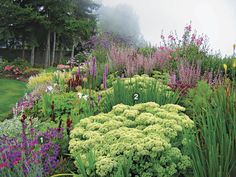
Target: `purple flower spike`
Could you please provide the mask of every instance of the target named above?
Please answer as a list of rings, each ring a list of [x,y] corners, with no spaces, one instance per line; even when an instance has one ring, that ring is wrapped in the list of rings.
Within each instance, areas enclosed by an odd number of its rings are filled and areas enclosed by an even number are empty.
[[[96,75],[96,57],[93,57],[92,62],[92,75],[95,79]]]

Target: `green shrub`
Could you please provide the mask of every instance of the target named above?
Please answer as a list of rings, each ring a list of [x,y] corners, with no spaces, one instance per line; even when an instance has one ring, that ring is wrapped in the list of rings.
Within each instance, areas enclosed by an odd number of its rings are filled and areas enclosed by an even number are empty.
[[[108,90],[101,92],[103,100],[100,103],[100,108],[101,108],[103,112],[109,112],[114,105],[122,103],[128,105],[133,105],[136,103],[155,102],[162,105],[165,104],[169,103],[173,103],[173,104],[177,103],[179,98],[178,93],[173,92],[170,88],[159,81],[146,75],[138,76],[140,75],[135,75],[135,76],[131,78],[119,79],[113,83],[113,87],[108,89]],[[134,98],[133,97],[135,93],[139,93],[139,100],[134,102]]]
[[[132,151],[132,165],[130,171],[130,175],[132,176],[136,175],[144,177],[161,177],[182,176],[187,175],[189,169],[191,165],[190,159],[185,152],[185,148],[188,146],[187,142],[188,142],[184,134],[185,130],[190,130],[193,126],[193,122],[189,117],[181,112],[186,109],[178,105],[168,104],[161,106],[152,102],[147,102],[149,103],[137,104],[134,106],[129,106],[121,104],[114,106],[112,111],[106,114],[102,113],[96,116],[92,116],[81,120],[71,132],[71,139],[69,143],[69,149],[73,157],[77,158],[80,153],[82,161],[86,159],[86,155],[92,147],[96,157],[95,163],[96,171],[96,175],[101,177],[110,176],[115,176],[124,158],[128,158]],[[88,176],[94,176],[92,171],[85,170]],[[85,169],[88,169],[88,164],[86,164]]]
[[[146,57],[149,57],[155,53],[157,49],[154,47],[153,48],[150,44],[150,46],[142,47],[143,48],[138,48],[138,52]]]
[[[18,67],[22,70],[23,70],[27,67],[30,67],[30,65],[28,61],[24,59],[20,58],[18,58],[11,62],[11,65],[14,65]]]
[[[37,104],[34,107],[31,111],[31,114],[38,116],[43,121],[48,120],[52,115],[52,102],[54,102],[54,113],[56,120],[62,119],[62,120],[66,121],[68,114],[70,115],[72,119],[73,125],[78,122],[82,119],[86,117],[91,116],[97,113],[98,111],[97,104],[97,96],[96,92],[93,92],[89,93],[89,90],[80,90],[82,91],[77,93],[75,92],[68,92],[53,94],[44,94]],[[91,94],[90,96],[88,95]]]
[[[88,56],[88,54],[83,52],[79,52],[79,53],[75,55],[76,62],[77,60],[80,64],[80,62],[85,62],[87,60]],[[65,63],[66,65],[66,62]]]
[[[100,48],[96,48],[94,51],[93,49],[92,56],[95,56],[96,58],[98,63],[106,63],[107,61],[107,50],[103,48],[99,47]]]

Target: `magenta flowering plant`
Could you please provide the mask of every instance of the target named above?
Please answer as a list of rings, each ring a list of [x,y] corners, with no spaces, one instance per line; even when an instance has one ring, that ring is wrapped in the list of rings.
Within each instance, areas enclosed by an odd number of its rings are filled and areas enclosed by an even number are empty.
[[[175,58],[183,58],[192,61],[200,60],[205,58],[209,52],[208,39],[207,35],[202,35],[204,34],[199,35],[196,30],[193,31],[191,23],[184,28],[184,32],[181,38],[180,39],[176,32],[174,35],[173,33],[169,34],[166,38],[162,33],[161,38],[162,42],[161,43],[160,48],[168,48],[173,50],[172,57]]]
[[[193,45],[197,47],[201,50],[204,50],[204,52],[207,48],[207,36],[203,35],[198,35],[197,31],[195,29],[193,32],[191,23],[186,26],[185,25],[183,36],[182,34],[181,40],[176,32],[174,35],[172,32],[167,36],[169,37],[165,37],[163,33],[161,36],[161,40],[162,40],[160,47],[167,47],[173,49],[173,50],[178,48],[187,47]]]

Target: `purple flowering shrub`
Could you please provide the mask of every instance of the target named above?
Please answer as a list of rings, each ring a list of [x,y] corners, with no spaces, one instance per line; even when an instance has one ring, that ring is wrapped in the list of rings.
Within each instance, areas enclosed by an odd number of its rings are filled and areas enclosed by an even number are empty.
[[[33,128],[27,125],[25,121],[26,117],[25,115],[21,120],[22,122],[22,133],[20,138],[18,137],[11,138],[3,135],[0,138],[0,176],[4,176],[4,174],[10,173],[14,175],[22,176],[47,176],[52,174],[58,166],[60,153],[60,145],[57,141],[63,139],[63,129],[53,128],[49,129],[44,132],[37,131]],[[46,141],[39,145],[39,137],[43,136]],[[21,175],[15,173],[22,173]]]
[[[196,87],[198,81],[203,80],[207,81],[208,84],[213,87],[219,85],[223,83],[224,77],[223,79],[223,74],[219,72],[207,71],[206,71],[203,73],[201,73],[201,64],[199,63],[196,64],[188,62],[189,61],[183,60],[178,64],[177,69],[177,70],[171,73],[168,85],[175,91],[177,90],[181,92],[184,96],[186,94],[189,89]]]

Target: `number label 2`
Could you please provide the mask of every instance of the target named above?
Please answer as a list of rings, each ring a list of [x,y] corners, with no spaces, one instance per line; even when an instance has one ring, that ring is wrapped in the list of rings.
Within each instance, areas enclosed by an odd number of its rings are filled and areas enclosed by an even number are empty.
[[[138,101],[140,97],[139,93],[134,93],[133,95],[133,99],[134,101]]]

